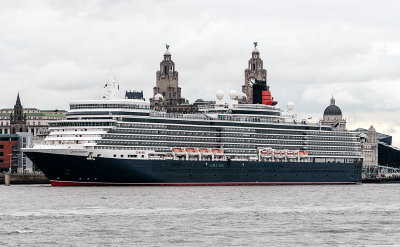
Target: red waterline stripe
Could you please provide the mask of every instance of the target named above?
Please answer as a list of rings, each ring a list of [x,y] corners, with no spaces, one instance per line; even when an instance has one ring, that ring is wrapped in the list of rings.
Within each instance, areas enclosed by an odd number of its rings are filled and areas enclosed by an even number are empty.
[[[358,182],[237,182],[215,183],[125,183],[91,182],[64,181],[59,181],[51,180],[50,182],[52,186],[224,186],[241,185],[245,185],[249,186],[254,185],[317,185],[338,184],[355,184]]]

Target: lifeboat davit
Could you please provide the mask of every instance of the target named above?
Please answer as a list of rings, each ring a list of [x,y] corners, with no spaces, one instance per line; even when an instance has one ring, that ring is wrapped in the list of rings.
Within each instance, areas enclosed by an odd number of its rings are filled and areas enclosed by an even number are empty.
[[[282,149],[281,151],[274,151],[274,157],[278,159],[283,159],[285,157],[285,153]]]
[[[293,159],[298,157],[298,151],[287,151],[287,156],[289,159]]]
[[[171,154],[165,154],[164,157],[165,160],[172,160],[173,159],[173,155]]]
[[[260,156],[263,158],[271,158],[273,153],[274,152],[270,149],[264,149],[260,151]]]

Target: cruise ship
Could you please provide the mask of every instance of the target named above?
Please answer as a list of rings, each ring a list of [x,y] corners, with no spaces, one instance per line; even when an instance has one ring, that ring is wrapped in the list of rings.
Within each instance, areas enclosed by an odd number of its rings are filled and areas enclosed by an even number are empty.
[[[362,161],[359,133],[346,131],[335,116],[328,116],[328,120],[338,121],[337,125],[328,125],[322,122],[311,123],[304,119],[298,121],[293,111],[293,105],[289,103],[287,111],[281,110],[272,96],[266,81],[267,73],[255,42],[253,51],[245,73],[245,82],[240,93],[233,90],[229,93],[229,99],[224,102],[224,93],[218,90],[216,102],[204,101],[198,105],[190,105],[181,95],[181,89],[178,85],[178,75],[167,44],[163,60],[157,73],[157,80],[153,98],[148,102],[140,97],[135,99],[119,99],[116,95],[119,88],[115,80],[111,80],[105,85],[106,93],[101,100],[70,101],[70,107],[66,119],[49,123],[49,134],[42,144],[24,150],[25,154],[33,161],[55,186],[84,185],[270,185],[303,184],[345,184],[361,182]]]
[[[269,185],[292,184],[336,184],[359,183],[361,179],[361,159],[359,133],[341,130],[304,120],[296,121],[293,114],[284,113],[276,106],[261,104],[238,104],[235,93],[231,92],[231,102],[222,103],[222,92],[217,93],[217,103],[200,106],[198,112],[186,114],[170,113],[151,109],[149,102],[138,99],[119,99],[115,97],[117,85],[114,80],[106,84],[107,94],[103,99],[75,101],[70,103],[70,109],[65,120],[51,122],[48,135],[43,144],[24,150],[25,154],[33,161],[55,186],[86,185]]]

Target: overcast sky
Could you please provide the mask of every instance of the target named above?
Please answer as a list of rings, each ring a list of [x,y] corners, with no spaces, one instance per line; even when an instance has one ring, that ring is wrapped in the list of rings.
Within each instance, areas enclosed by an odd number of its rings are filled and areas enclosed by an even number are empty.
[[[151,97],[156,74],[165,49],[165,44],[169,44],[179,77],[182,94],[192,102],[197,98],[214,99],[216,90],[228,92],[231,88],[239,91],[244,81],[244,70],[251,55],[254,41],[258,41],[261,57],[268,72],[268,82],[274,97],[284,109],[288,101],[295,101],[295,109],[303,116],[311,116],[318,121],[333,94],[347,121],[350,128],[374,126],[380,132],[393,135],[395,145],[400,146],[400,3],[396,1],[326,1],[322,0],[306,1],[215,1],[115,1],[1,1],[0,10],[0,79],[1,87],[0,108],[12,107],[19,91],[23,106],[44,109],[67,109],[69,101],[75,99],[98,99],[103,93],[103,86],[113,71],[121,87],[121,97],[126,89],[143,89],[146,98]]]

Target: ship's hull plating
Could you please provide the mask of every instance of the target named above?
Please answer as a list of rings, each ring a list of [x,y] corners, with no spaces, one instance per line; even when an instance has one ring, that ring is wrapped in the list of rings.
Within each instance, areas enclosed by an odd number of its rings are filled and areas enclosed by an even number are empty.
[[[90,160],[83,156],[56,154],[41,152],[24,152],[28,157],[41,169],[53,185],[65,186],[76,185],[200,185],[269,185],[292,184],[338,184],[357,183],[361,182],[361,164],[294,162],[269,162],[247,161],[195,161],[161,160],[144,160],[109,158],[97,158]]]

